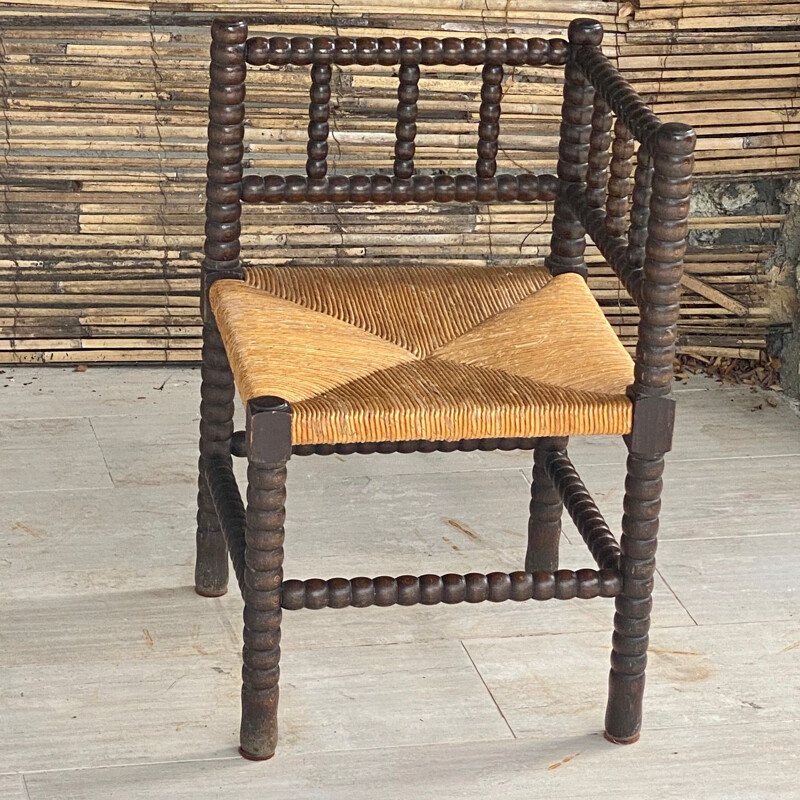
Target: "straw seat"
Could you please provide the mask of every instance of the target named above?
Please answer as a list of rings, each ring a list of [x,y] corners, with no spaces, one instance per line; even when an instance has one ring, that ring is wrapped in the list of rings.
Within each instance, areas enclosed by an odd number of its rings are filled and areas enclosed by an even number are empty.
[[[544,268],[428,267],[366,267],[344,268],[254,268],[245,270],[244,280],[219,280],[211,287],[210,300],[243,402],[265,395],[280,396],[292,404],[292,442],[301,444],[558,436],[577,434],[622,434],[630,432],[632,404],[625,392],[633,377],[633,364],[581,277],[574,273],[553,276]]]

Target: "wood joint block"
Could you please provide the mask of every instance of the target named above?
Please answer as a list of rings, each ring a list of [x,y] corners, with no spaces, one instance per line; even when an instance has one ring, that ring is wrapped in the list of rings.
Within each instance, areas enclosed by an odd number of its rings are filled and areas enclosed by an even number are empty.
[[[248,458],[251,462],[266,466],[284,463],[290,458],[292,445],[291,436],[291,405],[281,398],[272,396],[252,398],[247,404],[246,445]]]
[[[634,454],[649,457],[660,455],[670,451],[672,447],[675,413],[675,401],[672,397],[664,396],[643,396],[633,398],[633,418],[632,431],[625,439],[629,451]]]

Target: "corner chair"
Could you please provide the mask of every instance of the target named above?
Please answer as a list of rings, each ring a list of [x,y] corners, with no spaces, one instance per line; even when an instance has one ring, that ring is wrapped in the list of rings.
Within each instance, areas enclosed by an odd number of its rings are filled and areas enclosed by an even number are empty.
[[[196,592],[209,598],[226,593],[229,556],[245,603],[240,754],[251,759],[270,759],[276,749],[282,610],[426,604],[612,597],[616,598],[605,734],[612,743],[635,743],[640,733],[664,455],[671,447],[674,413],[671,389],[695,136],[688,125],[660,122],[601,52],[602,26],[594,20],[574,19],[568,39],[250,37],[245,21],[222,19],[212,25],[205,256],[202,267],[203,338],[196,579]],[[282,572],[286,465],[292,455],[487,450],[532,449],[533,465],[528,546],[523,569],[513,572],[285,580]],[[397,204],[553,201],[551,250],[542,267],[388,267],[368,263],[354,268],[284,267],[246,268],[239,257],[242,203]],[[327,176],[331,68],[379,65],[397,71],[396,143],[391,174]],[[243,175],[246,65],[309,66],[311,75],[306,175]],[[414,160],[420,65],[483,65],[475,172],[433,176],[418,174]],[[550,64],[565,70],[557,175],[496,174],[503,68]],[[629,449],[621,537],[616,540],[566,453],[569,435],[619,434]],[[586,285],[585,247],[588,234],[638,306],[640,319],[634,359],[623,348]],[[558,569],[558,545],[563,507],[568,511],[596,563],[596,569]],[[233,477],[232,455],[248,459],[246,504]],[[246,405],[246,430],[233,431],[235,390]]]

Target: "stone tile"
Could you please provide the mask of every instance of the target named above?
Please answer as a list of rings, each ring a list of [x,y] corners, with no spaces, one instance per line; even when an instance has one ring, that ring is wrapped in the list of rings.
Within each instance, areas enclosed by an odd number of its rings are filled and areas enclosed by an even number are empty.
[[[118,487],[154,487],[174,485],[189,485],[196,486],[198,463],[198,445],[196,441],[190,442],[151,444],[138,444],[122,442],[110,444],[103,444],[103,455],[114,485]]]
[[[0,492],[25,492],[47,490],[71,490],[112,486],[108,470],[88,419],[79,417],[35,420],[0,420]]]
[[[752,624],[653,629],[652,633],[646,699],[645,736],[655,736],[658,729],[675,728],[684,731],[690,728],[769,722],[773,724],[800,721],[800,693],[792,690],[800,664],[797,626],[789,622],[768,625]],[[567,736],[583,736],[603,728],[609,649],[609,643],[596,635],[582,633],[551,637],[523,637],[503,639],[467,640],[464,644],[516,736],[544,739]]]
[[[290,471],[287,488],[287,560],[295,553],[313,553],[316,560],[343,545],[342,551],[363,570],[380,572],[386,555],[421,553],[431,558],[436,570],[459,562],[462,553],[518,547],[524,552],[530,496],[528,485],[520,471],[512,469],[476,473],[385,475],[349,477],[324,476],[313,480]]]
[[[700,377],[678,387],[679,411],[676,445],[667,469],[662,536],[657,577],[644,739],[632,748],[611,747],[601,739],[613,602],[606,600],[297,612],[285,614],[280,750],[269,764],[246,764],[235,755],[239,720],[241,601],[235,590],[217,601],[193,594],[198,371],[184,368],[91,368],[83,374],[67,369],[14,368],[0,378],[0,478],[27,484],[40,473],[52,491],[5,491],[0,501],[0,573],[9,612],[0,619],[0,673],[4,746],[0,760],[0,796],[61,799],[196,797],[198,784],[208,796],[246,798],[473,797],[641,797],[747,800],[795,799],[800,729],[795,676],[798,672],[796,496],[800,426],[788,406],[761,404],[764,396],[739,387],[723,389]],[[524,559],[531,453],[488,453],[294,458],[290,464],[286,572],[291,577],[514,570]],[[616,529],[619,525],[625,452],[619,437],[573,440],[570,453]],[[562,567],[589,566],[587,550],[570,527],[562,544]],[[60,492],[90,478],[105,456],[119,485],[113,489],[106,470],[100,487]],[[494,699],[521,738],[514,741]]]
[[[700,797],[706,800],[796,800],[796,786],[792,777],[800,768],[798,727],[793,724],[756,724],[669,729],[645,737],[633,747],[614,747],[595,734],[576,737],[560,736],[547,741],[524,739],[451,744],[434,747],[417,746],[323,753],[310,757],[279,753],[266,764],[233,759],[43,773],[26,776],[30,800],[103,800],[116,796],[134,800],[168,797],[174,800],[196,800],[199,785],[214,800],[261,800],[268,795],[288,800],[372,800],[377,797],[393,800],[410,797],[476,800],[499,796],[506,800],[549,800],[553,798],[593,797],[602,800],[637,797],[677,800]]]
[[[68,492],[11,493],[2,496],[0,504],[0,576],[6,598],[40,597],[142,588],[166,588],[192,585],[193,577],[196,489],[187,483],[178,486],[91,490]]]
[[[800,615],[800,591],[797,578],[800,572],[800,529],[795,522],[796,534],[740,537],[733,536],[689,541],[666,541],[660,544],[658,557],[659,571],[693,617],[700,625],[797,619]]]
[[[0,668],[5,697],[4,724],[9,734],[0,757],[0,771],[24,771],[220,757],[235,754],[238,737],[240,677],[237,655],[207,654],[182,658],[150,654],[144,657],[97,661],[88,657],[81,663],[46,665]],[[437,745],[455,741],[491,741],[512,736],[462,646],[457,642],[328,649],[323,660],[315,649],[287,652],[282,661],[287,675],[282,682],[280,718],[283,754],[315,753],[382,746]]]
[[[200,372],[198,367],[175,366],[153,367],[142,366],[126,367],[91,366],[84,372],[76,372],[73,367],[49,367],[22,366],[4,368],[4,374],[0,375],[0,419],[25,419],[112,414],[128,415],[145,411],[156,413],[166,410],[179,410],[197,405],[199,396]]]
[[[81,664],[89,658],[93,661],[114,661],[177,656],[214,656],[237,653],[239,646],[216,606],[219,601],[199,597],[189,585],[174,588],[110,591],[59,597],[56,602],[51,596],[5,601],[5,615],[0,620],[0,667],[71,665]]]
[[[800,456],[759,456],[746,459],[715,460],[707,462],[678,460],[670,456],[665,468],[660,534],[661,540],[760,535],[766,533],[800,531],[800,492],[796,489],[800,482]],[[621,461],[612,465],[588,466],[580,470],[581,476],[614,531],[619,531],[624,491],[625,463]],[[567,535],[574,538],[572,523],[564,523]]]
[[[11,667],[0,667],[0,681],[3,687],[4,746],[0,755],[0,771],[44,770],[173,760],[188,757],[202,759],[234,754],[239,722],[240,671],[236,654],[182,657],[156,656],[98,661],[90,650],[78,663]]]
[[[23,776],[20,774],[15,775],[0,775],[0,797],[4,800],[29,800],[29,796],[26,790]]]
[[[181,445],[188,445],[192,452],[197,453],[199,433],[199,409],[186,408],[182,413],[173,412],[161,414],[146,413],[131,415],[115,415],[91,417],[91,423],[98,441],[104,452],[124,447],[160,446],[165,449]]]
[[[707,378],[700,378],[703,388],[697,391],[676,394],[677,403],[676,434],[671,460],[722,458],[749,458],[754,455],[800,455],[800,427],[797,416],[782,396],[760,390],[751,391],[749,387],[722,387]],[[768,401],[778,403],[774,408]]]
[[[0,452],[28,450],[41,454],[47,447],[71,448],[78,452],[97,444],[90,421],[84,417],[62,417],[58,418],[38,419],[0,420]]]

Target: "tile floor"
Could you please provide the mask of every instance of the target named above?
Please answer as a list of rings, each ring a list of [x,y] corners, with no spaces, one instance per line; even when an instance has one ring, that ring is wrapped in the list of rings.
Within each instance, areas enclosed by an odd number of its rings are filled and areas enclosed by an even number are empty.
[[[17,800],[236,798],[327,799],[394,798],[695,798],[733,800],[800,797],[800,420],[785,400],[699,378],[679,386],[679,428],[667,471],[644,733],[640,744],[623,749],[601,739],[612,608],[608,600],[445,607],[296,612],[285,615],[280,747],[275,760],[255,765],[236,756],[241,602],[234,592],[218,600],[201,600],[192,590],[198,370],[186,368],[6,369],[0,376],[0,576],[5,593],[0,632],[0,799]],[[295,458],[290,465],[286,574],[293,577],[522,568],[531,455],[527,453],[451,454]],[[611,520],[619,520],[625,452],[617,439],[574,440],[571,456]],[[590,555],[569,526],[561,548],[564,567],[590,566]]]

